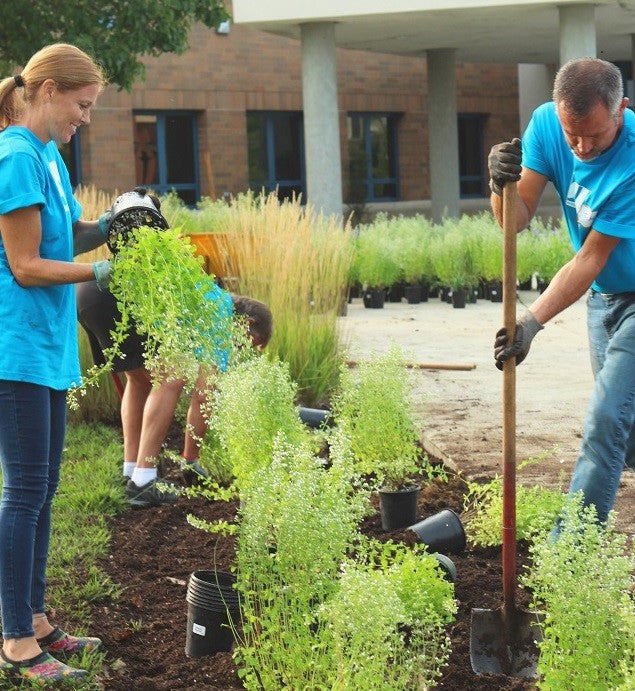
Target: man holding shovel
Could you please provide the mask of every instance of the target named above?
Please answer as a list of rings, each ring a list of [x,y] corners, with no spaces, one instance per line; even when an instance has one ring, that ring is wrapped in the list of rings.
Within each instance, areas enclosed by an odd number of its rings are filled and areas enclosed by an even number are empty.
[[[502,223],[502,187],[517,180],[516,231],[526,228],[533,217],[546,183],[551,181],[558,192],[575,256],[561,268],[545,290],[517,322],[512,343],[505,328],[496,333],[494,353],[498,369],[513,356],[518,364],[527,356],[532,340],[548,321],[587,293],[588,329],[592,370],[595,382],[585,422],[582,443],[569,488],[570,496],[582,490],[585,505],[594,505],[600,521],[604,522],[613,506],[624,465],[635,468],[635,230],[635,114],[627,108],[620,71],[614,64],[599,59],[585,58],[568,61],[555,76],[552,101],[537,108],[522,138],[494,145],[488,157],[492,208],[498,222]]]

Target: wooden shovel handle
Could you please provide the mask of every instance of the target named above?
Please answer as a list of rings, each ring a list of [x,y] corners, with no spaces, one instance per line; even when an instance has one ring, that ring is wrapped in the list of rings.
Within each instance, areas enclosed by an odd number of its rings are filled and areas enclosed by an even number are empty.
[[[503,375],[503,495],[502,559],[504,605],[506,609],[513,609],[515,605],[516,575],[516,393],[516,362],[514,357],[504,362]],[[503,264],[503,297],[504,323],[510,343],[514,341],[516,322],[516,206],[517,198],[516,183],[507,183],[503,186],[503,221],[504,241]]]

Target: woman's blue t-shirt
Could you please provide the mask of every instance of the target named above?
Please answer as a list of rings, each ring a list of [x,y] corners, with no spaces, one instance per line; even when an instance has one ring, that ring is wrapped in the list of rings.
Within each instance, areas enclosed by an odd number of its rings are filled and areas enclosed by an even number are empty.
[[[0,379],[28,382],[63,391],[80,382],[75,291],[74,284],[46,286],[22,287],[17,283],[9,267],[3,242],[0,237]],[[64,261],[73,261],[72,225],[81,217],[81,207],[74,198],[67,169],[54,141],[45,144],[25,127],[11,126],[0,132],[0,216],[31,205],[40,207],[42,237],[39,251],[42,258]]]
[[[604,293],[635,292],[635,223],[633,212],[635,205],[635,114],[627,109],[624,113],[624,124],[616,141],[609,149],[591,161],[580,161],[573,153],[567,143],[557,116],[554,102],[549,102],[536,109],[522,138],[522,165],[548,177],[559,194],[572,246],[576,252],[580,249],[591,228],[601,233],[621,239],[609,257],[606,265],[591,286],[597,291]]]

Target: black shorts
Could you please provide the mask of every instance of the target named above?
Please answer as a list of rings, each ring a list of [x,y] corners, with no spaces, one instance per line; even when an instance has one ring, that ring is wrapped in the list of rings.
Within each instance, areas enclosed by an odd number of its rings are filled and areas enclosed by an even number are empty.
[[[113,345],[110,333],[115,327],[121,316],[115,300],[110,292],[100,290],[95,280],[76,284],[76,293],[78,320],[87,333],[93,358],[95,364],[101,367],[105,362],[104,351]],[[144,366],[144,339],[132,328],[120,347],[125,358],[118,357],[113,360],[113,372],[130,371]]]

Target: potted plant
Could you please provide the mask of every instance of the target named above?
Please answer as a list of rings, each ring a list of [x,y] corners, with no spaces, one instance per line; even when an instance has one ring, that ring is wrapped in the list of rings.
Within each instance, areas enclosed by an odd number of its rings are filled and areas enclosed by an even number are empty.
[[[389,352],[359,363],[355,371],[347,368],[342,369],[339,390],[334,397],[332,408],[335,423],[350,441],[351,449],[358,473],[375,479],[379,492],[382,526],[389,531],[412,524],[416,520],[417,499],[420,488],[415,478],[423,471],[419,456],[419,440],[410,399],[411,392],[409,375],[400,351],[394,346]]]
[[[469,250],[468,239],[469,235],[454,226],[449,226],[445,232],[434,240],[432,244],[432,259],[436,274],[441,282],[452,291],[452,301],[454,307],[465,307],[468,289],[477,284],[478,280],[474,268],[474,259]]]
[[[387,228],[386,219],[382,218],[370,225],[360,227],[356,240],[355,247],[354,263],[355,267],[354,272],[364,289],[364,306],[372,308],[383,308],[386,295],[386,289],[399,279],[399,267],[395,260],[391,245],[390,235],[386,232]]]

